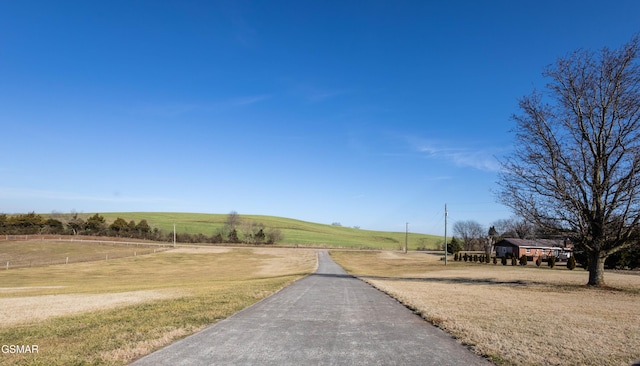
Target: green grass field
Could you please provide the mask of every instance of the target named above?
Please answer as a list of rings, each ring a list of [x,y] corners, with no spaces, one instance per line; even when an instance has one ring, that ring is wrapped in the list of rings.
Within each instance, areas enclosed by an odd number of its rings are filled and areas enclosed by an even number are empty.
[[[281,217],[254,215],[239,215],[244,220],[250,220],[264,225],[268,228],[279,229],[284,235],[284,240],[277,244],[292,245],[307,245],[365,249],[399,249],[405,245],[405,232],[386,232],[366,230],[308,222]],[[228,214],[176,213],[144,212],[124,212],[120,213],[100,213],[109,224],[119,217],[129,221],[133,219],[136,223],[145,218],[151,227],[158,228],[167,233],[172,232],[175,223],[177,232],[182,233],[196,234],[201,233],[208,236],[214,235],[224,224]],[[435,249],[443,243],[443,237],[423,234],[409,233],[408,242],[409,251],[420,247]],[[81,215],[85,219],[94,213]]]

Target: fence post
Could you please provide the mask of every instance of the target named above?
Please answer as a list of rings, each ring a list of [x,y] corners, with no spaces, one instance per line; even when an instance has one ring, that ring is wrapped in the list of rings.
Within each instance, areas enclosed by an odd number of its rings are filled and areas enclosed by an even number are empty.
[[[68,264],[69,257],[66,257],[65,265],[66,264]]]
[[[9,261],[7,261],[6,264],[6,270],[10,269],[9,268]]]

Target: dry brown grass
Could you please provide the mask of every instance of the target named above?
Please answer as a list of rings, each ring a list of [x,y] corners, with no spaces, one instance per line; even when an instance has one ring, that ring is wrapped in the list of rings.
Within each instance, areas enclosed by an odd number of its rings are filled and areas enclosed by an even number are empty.
[[[8,326],[26,323],[38,322],[56,316],[68,315],[91,311],[102,310],[157,300],[174,298],[186,295],[178,290],[170,291],[148,291],[132,291],[119,293],[97,294],[66,294],[20,297],[0,298],[0,326]]]
[[[69,263],[87,262],[144,255],[166,250],[168,248],[155,245],[126,245],[113,242],[105,242],[97,240],[85,242],[73,241],[56,241],[36,239],[32,240],[0,240],[0,268],[5,269],[8,261],[10,269],[53,265]]]
[[[312,271],[316,263],[316,251],[289,249],[198,249],[192,248],[141,256],[103,261],[41,267],[0,270],[0,339],[7,344],[39,344],[38,355],[22,354],[0,355],[0,365],[31,364],[55,365],[88,364],[123,365],[156,349],[239,311]]]
[[[446,267],[437,258],[418,253],[403,254],[393,253],[361,253],[331,252],[335,259],[352,273],[357,275],[411,307],[428,320],[451,334],[480,354],[485,355],[500,365],[629,365],[640,357],[640,276],[608,272],[605,278],[611,289],[596,289],[585,287],[589,275],[583,270],[569,271],[563,268],[551,269],[532,266],[518,267],[484,264],[451,263]]]
[[[152,350],[160,348],[170,343],[174,340],[203,329],[203,327],[199,327],[191,329],[179,328],[164,330],[158,338],[151,339],[132,344],[128,344],[120,348],[104,351],[100,353],[100,358],[106,362],[104,363],[119,363],[123,360],[134,360],[148,354]]]

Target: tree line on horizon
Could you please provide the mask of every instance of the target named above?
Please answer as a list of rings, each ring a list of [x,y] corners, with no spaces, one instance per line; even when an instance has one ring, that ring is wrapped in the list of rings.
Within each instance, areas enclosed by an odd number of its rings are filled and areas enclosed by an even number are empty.
[[[166,232],[158,228],[152,228],[146,219],[142,219],[137,223],[133,220],[128,221],[119,217],[111,223],[107,223],[106,219],[101,215],[97,213],[85,220],[76,213],[66,214],[53,213],[49,218],[44,218],[41,214],[31,213],[14,215],[0,214],[0,235],[73,235],[102,236],[162,241],[186,243],[218,243],[273,244],[285,238],[279,229],[267,229],[263,224],[241,218],[236,212],[230,213],[223,227],[210,236],[202,234],[178,233]]]

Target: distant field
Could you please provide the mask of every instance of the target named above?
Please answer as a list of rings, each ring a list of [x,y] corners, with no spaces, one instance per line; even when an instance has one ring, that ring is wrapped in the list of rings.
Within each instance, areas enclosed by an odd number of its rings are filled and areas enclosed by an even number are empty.
[[[38,345],[39,354],[0,354],[0,365],[78,365],[82,364],[123,365],[232,314],[267,296],[313,270],[316,264],[316,252],[310,249],[260,248],[236,249],[213,247],[209,248],[180,248],[150,255],[53,266],[0,270],[0,338],[5,345]],[[18,242],[10,249],[7,241],[1,241],[0,248],[15,257],[27,255],[37,256],[27,242]],[[42,248],[41,256],[47,256],[60,248]],[[84,244],[76,244],[80,253],[88,250]]]
[[[425,318],[470,346],[478,353],[486,356],[499,365],[594,365],[629,365],[640,358],[640,275],[607,272],[604,277],[611,289],[586,288],[588,273],[581,269],[570,271],[563,267],[552,269],[530,265],[525,267],[451,262],[446,268],[438,256],[416,253],[331,251],[331,256],[351,273],[358,276],[408,305]]]
[[[346,248],[377,249],[398,249],[405,246],[405,232],[381,232],[307,222],[293,219],[270,216],[250,215],[239,214],[241,218],[264,224],[266,227],[278,229],[284,234],[284,240],[278,244],[295,245],[315,245]],[[169,213],[147,212],[141,212],[127,213],[100,213],[110,223],[119,217],[129,221],[133,219],[136,223],[145,218],[151,227],[156,227],[167,233],[172,232],[174,223],[177,231],[195,234],[201,233],[208,236],[214,235],[224,224],[228,214]],[[411,251],[419,247],[425,247],[429,249],[435,249],[443,243],[443,237],[430,235],[409,233],[408,246]],[[84,214],[85,219],[94,214]]]

